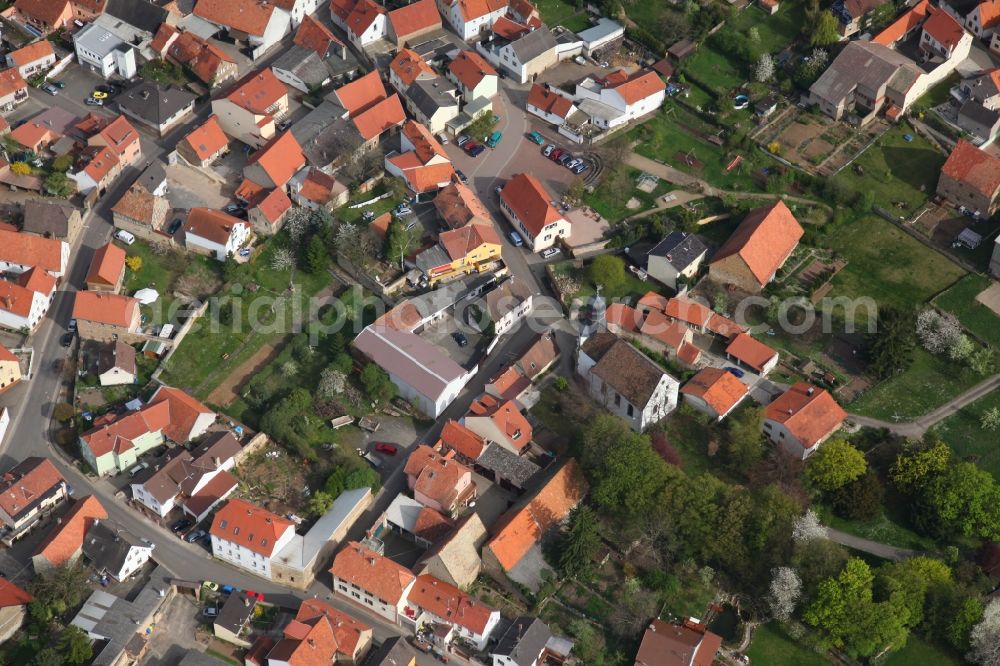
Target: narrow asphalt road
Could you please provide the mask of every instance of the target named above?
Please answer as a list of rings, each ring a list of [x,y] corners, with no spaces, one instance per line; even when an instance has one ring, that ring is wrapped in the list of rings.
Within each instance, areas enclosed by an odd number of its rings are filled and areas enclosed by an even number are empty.
[[[988,378],[930,412],[911,421],[902,421],[896,422],[877,419],[854,414],[850,415],[849,419],[862,426],[886,429],[898,435],[915,439],[921,438],[930,428],[995,390],[1000,389],[1000,373]]]
[[[859,537],[831,528],[827,527],[827,538],[836,543],[889,560],[900,560],[921,554],[920,551],[898,547]]]

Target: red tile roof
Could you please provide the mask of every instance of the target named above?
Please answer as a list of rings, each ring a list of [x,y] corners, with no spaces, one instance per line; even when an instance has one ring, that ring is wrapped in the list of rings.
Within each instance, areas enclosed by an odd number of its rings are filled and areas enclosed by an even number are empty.
[[[177,35],[181,32],[174,26],[163,22],[159,27],[150,44],[150,48],[159,55],[164,55],[167,45],[171,42],[175,35]]]
[[[86,533],[95,522],[108,519],[108,514],[98,499],[91,494],[76,501],[69,511],[40,544],[34,555],[43,557],[53,566],[63,566],[72,560],[82,549]]]
[[[387,97],[387,93],[377,70],[335,89],[335,94],[340,103],[351,117],[364,110],[369,108],[376,103],[383,100]]]
[[[168,427],[171,415],[168,405],[145,406],[137,411],[128,413],[116,419],[113,415],[107,415],[104,420],[95,421],[95,427],[81,435],[81,439],[96,459],[114,451],[121,453],[134,447],[133,440],[151,433],[162,432]]]
[[[291,201],[283,189],[277,188],[272,190],[256,204],[257,208],[268,222],[273,226],[279,222],[287,211],[291,209],[292,205]]]
[[[287,88],[274,74],[270,68],[252,72],[241,80],[236,87],[226,98],[233,103],[257,115],[263,115],[267,113],[269,108],[287,95]]]
[[[216,512],[209,532],[211,536],[240,545],[259,555],[270,558],[275,554],[278,541],[290,530],[294,530],[294,522],[241,499],[232,499]]]
[[[348,659],[352,659],[358,648],[358,644],[363,634],[371,631],[371,627],[355,619],[350,615],[318,599],[306,599],[300,606],[295,618],[295,622],[316,626],[322,622],[330,627],[330,640],[329,644],[331,658],[321,662],[325,666],[333,662],[335,654],[339,654]],[[304,666],[315,663],[307,659],[301,659],[297,661],[289,661],[294,666]],[[316,652],[325,652],[322,645],[318,645]],[[316,633],[314,629],[306,637],[306,641]]]
[[[983,0],[974,11],[979,11],[979,23],[981,27],[985,29],[992,28],[1000,24],[1000,0]]]
[[[996,196],[1000,187],[1000,159],[978,148],[961,138],[941,169],[941,173],[972,188],[979,193],[991,199]]]
[[[535,176],[525,173],[520,173],[513,176],[503,188],[500,194],[501,198],[533,236],[537,237],[544,227],[564,218],[550,203],[552,198]]]
[[[388,19],[397,38],[402,39],[408,35],[441,27],[441,18],[434,0],[417,0],[417,1],[388,12]]]
[[[20,90],[27,90],[27,85],[15,67],[4,71],[0,71],[0,98],[10,95]]]
[[[635,659],[635,666],[711,666],[721,645],[721,637],[705,629],[703,625],[698,625],[686,621],[684,624],[671,624],[655,618],[648,627],[644,635]]]
[[[732,256],[739,256],[760,284],[765,285],[782,265],[805,232],[782,199],[776,203],[750,211],[741,224],[717,252],[712,259],[712,264]]]
[[[539,84],[534,84],[529,92],[527,103],[549,114],[564,118],[569,114],[573,104],[572,100],[547,89],[543,86]]]
[[[30,314],[32,304],[34,297],[33,292],[15,283],[0,280],[0,311],[4,311],[9,312],[20,317],[25,318]]]
[[[503,401],[489,394],[483,394],[471,402],[467,416],[484,417],[490,418],[497,428],[501,432],[510,440],[509,444],[519,452],[524,450],[530,443],[533,433],[533,428],[522,413],[515,402],[511,400]]]
[[[707,325],[713,314],[709,308],[702,304],[684,297],[676,297],[668,300],[664,311],[667,316],[689,324],[696,327],[701,328]]]
[[[14,62],[13,67],[19,67],[31,64],[46,57],[50,57],[56,55],[50,42],[45,39],[41,39],[19,49],[10,52],[6,55]]]
[[[430,66],[420,55],[408,48],[402,48],[397,54],[390,64],[390,68],[396,75],[404,86],[408,86],[422,76],[427,77],[432,77],[436,76],[436,72]]]
[[[19,13],[36,19],[51,27],[55,27],[61,19],[68,15],[69,4],[69,0],[17,0],[14,4]]]
[[[367,141],[375,138],[391,128],[403,124],[406,119],[406,115],[398,95],[394,94],[388,98],[377,103],[368,109],[354,116],[353,121],[360,135]]]
[[[398,604],[416,577],[408,569],[356,542],[350,542],[337,554],[329,571],[335,577],[355,585],[392,605]]]
[[[640,298],[637,303],[637,307],[642,308],[646,308],[662,312],[666,312],[668,305],[670,299],[653,291],[649,291]]]
[[[48,297],[52,295],[57,282],[55,278],[39,267],[34,267],[18,275],[17,284],[31,291],[39,293]]]
[[[336,37],[322,22],[310,15],[306,15],[303,19],[294,38],[293,43],[313,51],[321,58],[326,58],[333,44],[344,48],[343,42]]]
[[[305,165],[306,159],[298,142],[290,131],[286,131],[270,141],[249,159],[248,164],[257,164],[263,169],[273,183],[274,187],[283,188],[295,173]]]
[[[961,24],[952,16],[943,10],[932,6],[929,10],[929,17],[922,26],[923,30],[943,46],[947,48],[954,48],[966,34]]]
[[[729,355],[757,371],[761,372],[763,368],[777,353],[774,349],[745,333],[738,333],[731,341],[725,351]]]
[[[223,25],[254,36],[263,36],[276,6],[275,3],[260,2],[259,0],[198,0],[193,13],[198,16],[218,25]]]
[[[729,412],[748,392],[747,386],[728,371],[718,368],[705,368],[700,371],[686,383],[681,390],[683,394],[695,396],[703,400],[720,416]]]
[[[201,160],[206,160],[227,147],[229,141],[219,124],[217,115],[212,114],[203,124],[193,130],[184,138],[195,154]]]
[[[678,351],[678,358],[685,363],[692,366],[698,361],[701,355],[700,349],[694,345],[689,343],[683,343]]]
[[[650,311],[643,322],[640,331],[642,335],[650,337],[662,343],[671,349],[678,350],[684,343],[689,331],[683,324],[668,318],[663,314],[657,311]]]
[[[225,469],[215,474],[210,481],[197,492],[186,499],[183,503],[186,510],[196,517],[201,516],[222,498],[227,496],[238,487],[239,480]]]
[[[507,6],[507,0],[458,0],[458,5],[462,16],[465,22],[467,22],[487,15],[488,14],[504,10]]]
[[[448,159],[447,154],[440,143],[425,125],[408,119],[403,125],[402,132],[409,142],[414,146],[413,150],[422,163],[426,163],[437,157]]]
[[[61,273],[64,268],[62,261],[62,248],[64,243],[56,239],[50,239],[0,228],[0,261],[27,266],[37,266],[51,273]]]
[[[589,488],[575,459],[570,459],[538,492],[527,504],[506,514],[501,520],[500,527],[485,548],[491,551],[505,571],[510,571],[520,562],[533,546],[539,543],[548,531],[565,519],[584,497]]]
[[[342,22],[346,23],[348,17],[356,4],[355,0],[331,0],[330,7],[331,14],[336,17]]]
[[[6,347],[0,344],[0,362],[11,362],[18,363],[20,362],[19,358],[15,355]]]
[[[625,81],[613,86],[612,89],[620,95],[627,104],[631,105],[666,90],[666,85],[656,72],[649,70],[640,70],[626,79]]]
[[[455,625],[463,627],[479,635],[483,635],[495,610],[453,586],[430,575],[425,574],[418,577],[407,598],[408,605],[416,606]]]
[[[505,15],[497,18],[491,29],[495,34],[510,41],[515,41],[526,34],[531,31],[530,27],[514,20]]]
[[[374,23],[378,16],[386,13],[385,8],[371,0],[358,0],[346,21],[347,32],[360,37]]]
[[[821,439],[840,426],[847,415],[826,390],[801,382],[793,385],[784,393],[768,405],[765,412],[766,418],[783,424],[790,433],[807,449],[816,445]]]
[[[99,132],[99,136],[103,139],[107,146],[115,151],[118,156],[124,156],[127,149],[140,141],[139,134],[135,127],[124,116],[120,114]]]
[[[219,69],[227,62],[235,67],[236,63],[227,53],[194,33],[187,31],[180,34],[168,48],[167,55],[174,61],[185,64],[200,80],[206,83],[211,83],[217,80],[219,76]]]
[[[191,208],[183,228],[186,234],[191,234],[214,242],[223,245],[227,244],[235,229],[247,224],[240,219],[227,214],[221,211],[204,208]]]
[[[98,283],[112,286],[116,285],[125,268],[126,252],[112,243],[108,243],[95,251],[85,283]]]
[[[408,458],[404,471],[412,480],[414,491],[434,501],[447,510],[456,503],[465,499],[476,491],[473,484],[463,486],[463,479],[471,482],[471,470],[451,457],[450,453],[442,455],[425,445],[420,445]]]
[[[105,148],[100,148],[94,155],[82,170],[99,186],[110,175],[113,170],[120,166],[120,162],[117,155],[109,149]]]
[[[453,261],[463,259],[471,252],[486,244],[500,245],[501,240],[494,226],[490,223],[485,224],[475,223],[453,230],[442,232],[439,236],[439,242]]]
[[[26,605],[32,601],[33,597],[15,584],[6,579],[0,580],[0,608]]]
[[[458,228],[477,219],[486,222],[490,221],[491,217],[485,206],[475,193],[466,184],[459,182],[454,182],[439,191],[434,200],[434,204],[437,211],[450,228]]]
[[[84,292],[76,292],[73,311],[73,317],[79,320],[89,321],[121,327],[126,327],[131,325],[135,319],[135,314],[140,304],[135,298],[104,292]]]
[[[65,480],[49,459],[40,457],[31,457],[23,460],[0,476],[0,508],[7,516],[16,519],[43,496]]]
[[[298,193],[299,196],[313,202],[322,205],[328,204],[333,195],[334,190],[341,192],[345,191],[346,187],[341,184],[333,177],[317,169],[311,168],[302,183],[302,186]]]
[[[211,414],[214,419],[215,413],[199,401],[181,389],[167,386],[161,385],[150,399],[149,405],[157,405],[165,403],[169,406],[170,421],[168,426],[164,428],[164,433],[174,442],[183,443],[189,440],[197,419],[200,415]]]
[[[458,422],[450,419],[445,424],[439,437],[439,443],[448,448],[469,459],[474,460],[479,458],[486,446],[487,441]]]
[[[925,20],[929,13],[930,5],[928,0],[922,0],[905,13],[898,19],[873,38],[872,42],[886,46],[891,46],[909,32],[921,24]]]
[[[449,65],[449,70],[462,85],[469,89],[473,89],[487,76],[497,76],[496,70],[479,54],[470,50],[463,50],[455,57]]]

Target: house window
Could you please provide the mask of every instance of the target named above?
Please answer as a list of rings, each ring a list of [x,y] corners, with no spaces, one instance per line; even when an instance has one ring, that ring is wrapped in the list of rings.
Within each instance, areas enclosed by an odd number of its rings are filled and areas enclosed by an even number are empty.
[[[627,406],[627,413],[629,417],[633,417],[634,415],[634,410],[633,405],[629,404]]]
[[[614,403],[615,407],[620,407],[621,405],[621,397],[620,395],[616,393],[614,397]]]

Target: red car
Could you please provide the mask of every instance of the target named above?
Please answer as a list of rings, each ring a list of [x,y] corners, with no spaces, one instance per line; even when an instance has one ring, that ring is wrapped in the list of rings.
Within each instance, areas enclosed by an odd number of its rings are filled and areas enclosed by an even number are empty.
[[[396,455],[398,451],[398,447],[393,444],[382,442],[377,442],[374,447],[377,452],[383,453],[389,455]]]
[[[551,154],[547,157],[553,161],[557,161],[561,155],[567,152],[560,148],[556,148],[558,149],[553,150]]]

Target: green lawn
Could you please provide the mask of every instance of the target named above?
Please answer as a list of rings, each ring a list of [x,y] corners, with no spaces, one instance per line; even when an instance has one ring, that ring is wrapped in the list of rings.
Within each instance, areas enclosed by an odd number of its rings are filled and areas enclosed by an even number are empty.
[[[1000,348],[1000,318],[991,310],[975,300],[976,296],[994,282],[983,275],[968,274],[945,292],[935,299],[935,304],[941,308],[956,315],[964,327],[995,348]]]
[[[224,324],[210,310],[194,326],[172,357],[161,377],[165,383],[188,389],[200,398],[205,398],[229,373],[255,354],[263,345],[280,343],[291,330],[297,310],[308,314],[308,299],[332,283],[327,272],[313,275],[301,270],[294,270],[295,294],[288,293],[290,274],[288,270],[274,270],[271,266],[272,255],[285,237],[272,239],[262,252],[246,267],[238,278],[223,288],[217,301],[220,309],[230,296],[234,306],[232,323]]]
[[[693,114],[678,106],[667,102],[659,113],[629,133],[631,139],[638,142],[635,151],[648,158],[667,163],[683,171],[699,176],[714,185],[724,189],[748,191],[758,189],[749,175],[753,171],[749,163],[751,155],[744,154],[744,166],[726,174],[725,169],[731,158],[722,147],[708,142],[688,130],[693,130],[704,136],[714,135],[720,131],[718,127],[709,125]],[[688,165],[684,157],[677,158],[678,154],[691,157],[704,165],[700,171]]]
[[[384,213],[392,211],[401,200],[390,197],[383,198],[370,205],[356,208],[350,208],[351,205],[361,202],[368,201],[384,193],[385,191],[384,187],[380,185],[371,192],[355,194],[350,200],[348,204],[340,208],[336,212],[336,216],[340,219],[346,222],[354,222],[359,221],[365,211],[371,211],[376,217]]]
[[[750,658],[752,664],[766,666],[827,666],[831,663],[824,657],[800,645],[787,636],[780,627],[772,623],[758,627],[754,634],[752,642],[746,653]]]
[[[967,368],[958,366],[945,358],[933,355],[919,347],[914,350],[914,362],[907,371],[890,379],[877,384],[847,407],[850,412],[881,419],[890,420],[896,417],[906,420],[910,420],[927,413],[984,379]]]
[[[755,26],[759,35],[761,48],[772,54],[779,52],[798,38],[805,15],[806,2],[782,2],[774,15],[769,15],[755,5],[740,12],[732,19],[727,22],[727,26],[745,33]]]
[[[213,259],[197,254],[173,250],[162,254],[154,252],[151,245],[139,239],[133,245],[124,247],[128,257],[140,257],[143,263],[137,273],[127,268],[123,287],[124,293],[131,295],[141,288],[154,288],[161,297],[150,306],[142,306],[142,310],[152,324],[166,322],[170,317],[175,300],[174,292],[179,278],[183,275],[196,278],[195,282],[209,288],[219,283],[221,271],[221,263]],[[196,297],[205,294],[190,294]]]
[[[964,270],[943,255],[930,249],[882,218],[872,215],[839,227],[821,240],[821,244],[834,250],[849,263],[835,278],[830,297],[843,296],[854,298],[869,297],[879,304],[906,307],[915,307],[954,282],[964,274]]]
[[[923,111],[937,106],[949,100],[950,91],[961,79],[961,74],[954,72],[944,80],[930,89],[921,97],[917,101],[912,107],[914,112]]]
[[[536,4],[541,16],[542,21],[551,28],[557,25],[561,25],[572,31],[582,30],[589,26],[586,13],[570,3],[560,0],[539,0]]]
[[[960,656],[948,650],[943,649],[919,636],[911,634],[908,639],[906,645],[900,650],[889,654],[883,666],[959,666],[966,663]]]
[[[619,287],[612,289],[602,289],[602,296],[609,302],[618,299],[629,299],[636,300],[656,286],[651,283],[640,280],[631,273],[626,270],[624,282]],[[572,261],[565,261],[554,266],[553,270],[556,274],[573,276],[581,287],[572,295],[571,299],[588,299],[596,293],[595,286],[589,279],[586,266],[579,269],[574,266]]]
[[[717,459],[713,460],[708,454],[708,446],[713,434],[709,426],[705,424],[700,417],[686,414],[677,411],[664,421],[664,428],[668,443],[674,447],[680,454],[684,471],[690,476],[696,476],[705,472],[715,472],[719,470],[719,463]]]
[[[586,193],[583,198],[584,203],[591,207],[612,223],[620,221],[626,218],[655,207],[656,198],[675,188],[661,179],[652,193],[647,193],[636,188],[635,184],[641,172],[635,169],[628,169],[628,183],[632,186],[630,191],[619,194],[617,184],[611,179],[604,179],[594,191]],[[627,208],[626,204],[630,198],[635,198],[641,203],[640,207],[632,209]]]
[[[911,215],[934,193],[941,167],[946,158],[907,124],[903,123],[889,130],[854,162],[864,171],[859,174],[853,165],[842,170],[835,178],[846,186],[859,193],[870,189],[874,194],[876,204],[898,215]],[[906,142],[903,135],[911,135],[912,141]],[[897,202],[905,202],[905,208],[898,208]]]
[[[954,414],[936,426],[934,430],[954,450],[957,457],[974,461],[981,467],[1000,479],[1000,450],[996,447],[997,434],[984,431],[980,426],[980,420],[983,413],[989,408],[1000,408],[1000,391],[994,391]]]
[[[684,61],[683,68],[705,85],[710,87],[719,95],[725,94],[746,82],[747,78],[739,68],[738,62],[733,58],[715,50],[706,42],[699,47],[697,52]]]

